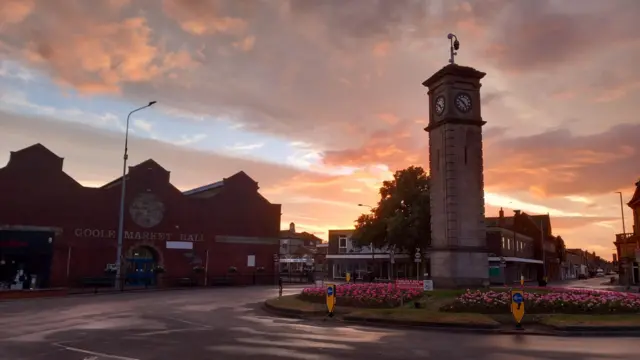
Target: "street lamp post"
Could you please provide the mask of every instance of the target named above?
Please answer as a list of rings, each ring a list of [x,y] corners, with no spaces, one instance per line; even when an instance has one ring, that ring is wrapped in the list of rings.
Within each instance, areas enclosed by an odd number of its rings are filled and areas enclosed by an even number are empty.
[[[128,155],[128,135],[131,115],[136,112],[147,108],[155,104],[157,101],[151,101],[146,105],[133,110],[128,114],[126,122],[124,151],[123,162],[123,169],[121,189],[121,193],[119,217],[118,229],[117,244],[116,273],[116,288],[120,289],[123,283],[120,278],[122,273],[121,269],[122,267],[122,256],[124,225],[124,214],[126,179],[126,174]]]

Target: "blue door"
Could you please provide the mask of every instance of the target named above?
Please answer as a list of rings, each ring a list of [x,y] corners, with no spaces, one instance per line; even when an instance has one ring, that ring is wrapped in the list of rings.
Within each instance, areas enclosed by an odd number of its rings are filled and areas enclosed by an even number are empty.
[[[156,267],[156,260],[153,252],[154,251],[146,247],[135,249],[132,258],[127,258],[128,265],[128,269],[126,278],[129,285],[136,286],[151,286],[156,284],[156,276],[153,269]]]

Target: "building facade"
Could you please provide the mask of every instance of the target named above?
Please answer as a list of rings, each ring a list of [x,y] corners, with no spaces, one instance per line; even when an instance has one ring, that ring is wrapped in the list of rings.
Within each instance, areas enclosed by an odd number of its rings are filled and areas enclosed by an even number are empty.
[[[510,229],[494,226],[487,226],[487,243],[489,250],[489,273],[491,283],[508,285],[519,283],[522,277],[526,282],[535,281],[537,278],[538,268],[542,265],[543,261],[535,258],[535,241],[530,237],[516,232]]]
[[[632,232],[627,232],[616,234],[616,239],[614,243],[616,247],[619,267],[618,268],[620,282],[624,284],[635,285],[640,284],[640,228],[640,181],[635,183],[636,188],[631,199],[626,205],[632,209],[633,219]]]
[[[501,209],[498,217],[488,217],[486,220],[488,226],[495,226],[509,230],[532,239],[533,243],[533,259],[541,261],[536,267],[537,271],[537,280],[539,281],[545,278],[549,281],[559,280],[562,278],[561,273],[561,260],[559,257],[556,244],[557,239],[552,235],[551,220],[549,215],[530,215],[519,210],[514,210],[513,216],[505,216],[503,210]]]
[[[290,274],[301,274],[313,270],[315,261],[315,255],[317,251],[317,245],[322,243],[322,239],[308,232],[296,232],[295,224],[291,222],[288,230],[284,230],[280,232],[280,249],[279,253],[280,261],[280,272]]]
[[[223,276],[230,272],[249,273],[259,269],[275,271],[273,258],[279,251],[281,205],[271,203],[258,193],[258,184],[243,172],[209,185],[183,192],[170,183],[170,173],[151,159],[130,168],[126,176],[125,210],[123,242],[123,270],[129,283],[143,282],[164,285],[172,279],[193,276],[195,268],[205,268],[205,276]],[[11,153],[8,165],[0,169],[0,274],[6,282],[18,271],[37,277],[38,287],[78,286],[82,279],[105,276],[105,271],[116,262],[117,235],[122,177],[99,188],[82,186],[63,171],[63,159],[39,144]]]
[[[416,278],[418,267],[411,260],[408,254],[397,253],[386,247],[382,248],[377,248],[370,246],[360,246],[352,238],[354,229],[344,229],[342,230],[329,230],[326,260],[327,264],[327,275],[329,279],[345,279],[347,273],[350,273],[352,278],[363,281],[400,279],[409,278]],[[425,267],[424,261],[419,270],[424,271]]]

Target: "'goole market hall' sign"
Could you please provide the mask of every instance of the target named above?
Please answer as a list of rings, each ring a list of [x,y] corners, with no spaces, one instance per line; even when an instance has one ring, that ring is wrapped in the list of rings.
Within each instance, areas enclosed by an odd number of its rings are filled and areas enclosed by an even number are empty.
[[[180,234],[159,232],[137,231],[124,231],[124,239],[139,240],[179,241],[196,242],[204,241],[204,234]],[[88,229],[78,228],[74,230],[74,235],[77,237],[91,238],[112,239],[117,238],[117,233],[115,230],[93,229]]]

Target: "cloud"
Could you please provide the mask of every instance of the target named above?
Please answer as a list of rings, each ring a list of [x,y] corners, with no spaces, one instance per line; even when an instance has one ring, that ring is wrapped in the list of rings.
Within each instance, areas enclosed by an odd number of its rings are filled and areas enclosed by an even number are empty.
[[[148,133],[152,132],[153,125],[151,122],[141,119],[134,119],[133,122],[133,126]]]
[[[58,155],[65,158],[65,171],[80,182],[105,183],[117,177],[122,165],[123,133],[107,131],[84,125],[74,124],[22,116],[0,112],[0,132],[4,135],[0,150],[0,157],[7,161],[9,153],[31,145],[40,142]],[[131,136],[129,140],[129,164],[136,164],[151,158],[170,171],[172,183],[180,188],[192,188],[216,181],[242,170],[246,172],[263,187],[270,187],[280,183],[284,180],[303,173],[296,169],[244,159],[219,155],[159,141]]]
[[[231,3],[216,0],[208,1],[176,0],[165,0],[162,2],[163,10],[167,16],[177,21],[183,30],[194,35],[210,35],[218,33],[229,33],[236,34],[244,32],[247,27],[247,23],[244,19],[237,17],[221,15],[225,4],[228,5]]]
[[[640,88],[640,38],[635,30],[639,5],[635,0],[564,0],[459,0],[433,1],[413,0],[327,1],[179,0],[95,0],[89,1],[6,0],[0,8],[0,60],[17,65],[2,69],[1,109],[67,121],[54,123],[69,127],[69,121],[102,129],[120,129],[121,121],[110,116],[112,108],[96,109],[94,113],[53,107],[37,79],[47,75],[61,86],[59,91],[125,104],[156,99],[175,130],[222,121],[242,132],[284,141],[287,153],[277,155],[297,167],[330,172],[329,180],[291,170],[265,187],[285,203],[285,213],[306,213],[308,205],[286,202],[286,198],[305,197],[348,203],[376,201],[376,187],[389,172],[412,164],[427,167],[428,134],[423,131],[428,115],[428,97],[420,82],[447,63],[449,46],[446,34],[453,31],[462,42],[456,62],[488,72],[482,86],[482,115],[485,120],[485,180],[488,193],[573,214],[614,211],[594,198],[631,185],[635,179],[633,154],[637,154],[636,97]],[[210,158],[190,146],[205,147],[203,130],[178,131],[176,144],[137,142],[139,155],[153,149],[169,159],[172,151],[203,161]],[[349,225],[361,209],[313,203],[316,226]],[[64,150],[65,133],[40,131],[42,143],[52,142]],[[83,160],[96,182],[106,174]],[[17,79],[18,67],[35,76],[27,83]],[[24,96],[39,104],[28,109],[19,103]],[[243,163],[262,174],[264,163]],[[597,225],[584,225],[595,234],[608,229]],[[188,174],[193,172],[175,160],[167,160]],[[585,202],[568,201],[565,196],[585,198]],[[121,158],[120,149],[114,145],[114,159]],[[601,27],[602,18],[617,20]],[[292,179],[304,182],[305,186],[296,186]],[[574,228],[576,239],[584,229]]]
[[[34,1],[30,0],[5,0],[0,8],[0,31],[4,24],[14,24],[22,22],[33,11],[35,7]]]
[[[182,135],[180,136],[180,140],[175,142],[175,145],[183,146],[187,145],[191,145],[199,142],[207,138],[207,134],[197,134],[193,135]]]
[[[640,14],[640,4],[636,1],[621,0],[608,2],[571,0],[560,2],[548,0],[523,0],[510,3],[503,8],[492,34],[493,41],[488,43],[486,54],[495,61],[498,66],[515,71],[543,71],[548,68],[583,61],[607,46],[618,45],[624,47],[631,45],[639,46],[634,32],[637,26],[637,19]],[[604,18],[614,18],[617,20],[605,29],[601,25]]]
[[[146,18],[138,16],[125,16],[120,13],[125,3],[116,1],[97,1],[89,5],[81,1],[73,0],[60,4],[45,0],[36,0],[30,8],[30,16],[17,17],[14,4],[12,21],[3,31],[2,41],[7,45],[9,56],[14,57],[19,56],[31,66],[40,67],[52,73],[59,82],[85,92],[118,92],[124,83],[149,81],[193,65],[190,55],[183,51],[168,51],[153,43],[151,29]]]
[[[486,150],[485,183],[489,189],[508,191],[527,189],[538,192],[542,196],[585,195],[596,195],[628,188],[630,183],[637,177],[637,158],[640,153],[640,144],[636,141],[640,135],[640,124],[616,125],[603,133],[584,136],[578,136],[567,130],[556,130],[529,136],[503,139],[492,143]]]
[[[246,144],[238,143],[228,147],[226,148],[231,151],[236,151],[243,152],[250,151],[262,148],[264,145],[264,143],[260,143]]]

